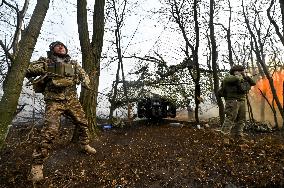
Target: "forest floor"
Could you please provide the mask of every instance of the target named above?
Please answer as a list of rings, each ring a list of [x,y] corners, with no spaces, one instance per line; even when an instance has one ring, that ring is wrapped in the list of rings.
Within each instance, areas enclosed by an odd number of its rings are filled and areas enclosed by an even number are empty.
[[[44,164],[44,180],[36,184],[28,180],[28,176],[31,166],[31,157],[39,131],[41,122],[37,122],[34,126],[27,123],[16,124],[12,126],[7,138],[7,146],[0,151],[0,187],[10,188],[49,187],[61,188],[66,187],[90,188],[109,187],[128,187],[135,188],[149,187],[153,188],[158,187],[235,187],[284,187],[284,137],[280,131],[260,132],[246,130],[246,136],[247,142],[243,142],[235,138],[228,144],[223,142],[224,136],[216,131],[217,125],[213,123],[196,125],[192,123],[171,123],[170,121],[152,122],[144,121],[120,128],[115,128],[99,131],[97,138],[90,144],[98,150],[95,156],[85,154],[80,151],[78,145],[70,142],[74,125],[63,125],[60,130],[60,135],[53,147],[50,156]]]

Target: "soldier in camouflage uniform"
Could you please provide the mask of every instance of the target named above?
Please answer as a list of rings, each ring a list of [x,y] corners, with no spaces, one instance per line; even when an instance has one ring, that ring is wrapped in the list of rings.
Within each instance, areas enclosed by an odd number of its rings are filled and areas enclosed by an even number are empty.
[[[225,99],[226,104],[225,109],[226,116],[221,131],[226,135],[230,135],[231,131],[239,137],[244,140],[243,137],[243,131],[246,118],[246,94],[249,92],[250,88],[256,84],[249,76],[245,76],[244,71],[244,67],[240,65],[235,65],[230,69],[230,74],[225,77],[222,83],[221,87],[223,91],[222,95]],[[223,142],[229,142],[228,138],[227,140]]]
[[[88,76],[79,64],[75,61],[70,59],[67,48],[62,42],[57,41],[50,44],[47,58],[41,58],[37,61],[30,64],[27,71],[26,76],[28,78],[40,77],[35,81],[33,81],[33,85],[36,92],[40,92],[44,95],[44,99],[46,104],[45,111],[45,123],[41,133],[41,142],[38,148],[33,152],[33,163],[30,176],[33,181],[38,181],[43,179],[43,166],[44,160],[48,157],[51,146],[59,130],[60,120],[61,114],[70,117],[74,123],[79,129],[79,141],[82,151],[92,154],[96,154],[96,150],[89,145],[88,126],[83,109],[78,99],[76,87],[77,84],[82,83],[83,87],[90,89],[90,81]]]

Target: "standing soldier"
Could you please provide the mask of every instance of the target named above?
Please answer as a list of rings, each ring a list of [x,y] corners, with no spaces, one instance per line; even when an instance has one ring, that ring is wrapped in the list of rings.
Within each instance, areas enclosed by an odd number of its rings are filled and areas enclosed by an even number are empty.
[[[220,91],[222,91],[220,95],[224,97],[226,105],[225,106],[225,111],[226,115],[225,120],[221,129],[222,133],[228,136],[230,135],[232,128],[237,132],[235,132],[237,136],[244,140],[243,136],[243,131],[245,123],[246,117],[246,95],[249,91],[256,83],[248,76],[244,75],[244,67],[240,65],[235,65],[230,69],[230,74],[225,77],[222,83]],[[224,141],[225,143],[229,143],[229,139],[227,137]]]
[[[59,130],[60,120],[61,115],[65,115],[71,118],[74,123],[79,129],[79,141],[81,150],[87,153],[95,154],[96,150],[89,145],[89,140],[87,120],[82,107],[78,99],[76,85],[82,83],[83,87],[90,89],[90,81],[88,76],[82,68],[76,61],[72,60],[68,54],[68,48],[61,42],[57,41],[51,43],[46,58],[41,57],[38,61],[31,63],[25,76],[30,79],[34,77],[40,77],[37,79],[32,81],[35,92],[41,93],[44,95],[45,105],[45,121],[44,126],[41,132],[41,141],[38,147],[33,151],[33,161],[30,177],[32,181],[39,181],[43,179],[43,163],[47,158],[53,142]]]

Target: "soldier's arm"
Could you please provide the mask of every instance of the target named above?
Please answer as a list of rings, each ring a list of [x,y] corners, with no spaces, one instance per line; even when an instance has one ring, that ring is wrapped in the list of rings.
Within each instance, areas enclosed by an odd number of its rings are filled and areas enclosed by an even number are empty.
[[[244,76],[244,78],[251,86],[255,86],[256,84],[256,83],[252,78],[248,76]]]
[[[88,89],[91,89],[90,83],[90,79],[88,75],[80,65],[76,62],[75,65],[76,73],[78,74],[80,82],[81,82],[82,86]]]
[[[27,78],[30,79],[28,78],[39,76],[45,73],[46,71],[46,58],[40,58],[40,59],[31,63],[30,64],[26,72],[26,78]]]
[[[236,76],[232,75],[229,75],[225,77],[224,80],[225,83],[236,83],[240,81],[240,78]]]

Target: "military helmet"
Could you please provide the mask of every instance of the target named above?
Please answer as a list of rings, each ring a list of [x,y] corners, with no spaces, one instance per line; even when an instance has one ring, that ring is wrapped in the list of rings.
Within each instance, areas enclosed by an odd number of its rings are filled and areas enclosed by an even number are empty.
[[[235,71],[244,71],[245,67],[244,69],[244,66],[240,65],[236,65],[232,66],[232,67],[229,72],[232,76],[233,75]]]
[[[54,52],[54,47],[59,44],[63,46],[64,46],[64,47],[66,50],[66,55],[68,52],[68,50],[65,44],[59,41],[54,41],[56,42],[52,42],[49,46],[50,52],[54,53],[52,52]]]

